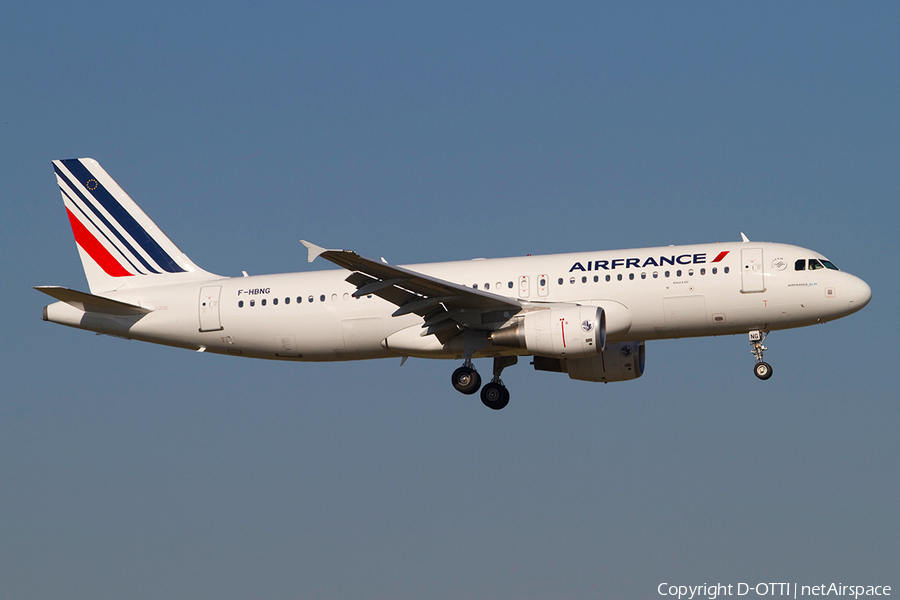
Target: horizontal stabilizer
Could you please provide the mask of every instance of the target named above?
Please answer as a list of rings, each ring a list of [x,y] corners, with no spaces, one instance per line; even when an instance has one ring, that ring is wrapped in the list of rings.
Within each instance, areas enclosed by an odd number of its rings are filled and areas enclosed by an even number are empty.
[[[90,312],[114,315],[142,315],[152,312],[152,310],[138,306],[58,286],[36,286],[35,289],[65,303],[85,312]]]

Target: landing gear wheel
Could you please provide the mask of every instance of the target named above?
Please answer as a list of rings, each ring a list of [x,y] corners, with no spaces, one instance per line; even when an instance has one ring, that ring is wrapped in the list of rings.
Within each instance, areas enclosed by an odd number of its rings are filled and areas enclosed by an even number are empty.
[[[506,387],[499,383],[494,382],[490,382],[483,387],[481,391],[481,398],[484,405],[494,410],[498,410],[502,409],[508,405],[510,397],[509,392]]]
[[[769,379],[772,375],[773,371],[771,366],[767,363],[763,362],[758,362],[754,368],[754,374],[761,380],[765,380]]]
[[[763,343],[769,332],[757,330],[751,330],[749,333],[749,339],[751,346],[751,353],[756,360],[756,364],[754,368],[754,374],[761,380],[768,380],[772,375],[772,367],[763,361],[763,352],[768,349],[763,345]]]
[[[464,394],[470,395],[476,393],[481,386],[481,378],[477,371],[467,366],[463,366],[455,370],[452,375],[452,385],[458,391]]]

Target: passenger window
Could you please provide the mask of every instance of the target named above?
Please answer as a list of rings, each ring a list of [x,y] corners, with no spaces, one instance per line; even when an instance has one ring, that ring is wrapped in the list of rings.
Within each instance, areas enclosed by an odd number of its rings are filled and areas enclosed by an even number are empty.
[[[490,288],[490,284],[489,283],[485,283],[484,285],[484,289],[487,290],[491,289]]]
[[[611,280],[611,276],[607,274],[605,277],[605,281],[608,282],[612,281]]]
[[[509,281],[508,284],[508,288],[511,289],[514,287],[514,283],[511,281]]]
[[[302,303],[302,297],[298,296],[296,299],[296,301],[298,304]]]
[[[478,285],[477,283],[472,285],[473,289],[478,289]]]
[[[717,274],[717,268],[715,267],[713,267],[712,272],[713,275]]]
[[[670,276],[670,271],[666,270],[664,273],[665,278],[669,278]]]
[[[593,282],[595,283],[599,282],[599,276],[595,275],[593,277]]]
[[[242,308],[244,305],[244,303],[241,299],[238,304],[239,308]]]
[[[723,272],[726,274],[728,274],[730,270],[730,268],[726,266],[725,268],[724,266]]]
[[[250,307],[256,306],[255,305],[255,300],[251,300],[250,303]]]
[[[642,280],[646,279],[646,273],[644,272],[641,273],[641,278]]]
[[[277,305],[278,303],[278,298],[273,298],[273,305]]]
[[[262,299],[261,302],[261,306],[266,306],[267,301],[266,299]]]
[[[705,268],[701,268],[700,270],[700,274],[701,276],[706,274],[706,270]]]
[[[588,277],[584,276],[582,278],[582,283],[586,283],[587,282],[587,278]]]
[[[313,301],[314,303],[314,296],[310,295],[308,298],[308,302],[312,303]]]
[[[571,277],[570,280],[570,284],[575,284],[576,280],[575,277]]]
[[[290,298],[288,297],[286,297],[284,301],[285,301],[285,304],[290,304]]]
[[[682,276],[682,272],[680,269],[676,271],[676,277],[680,277]]]
[[[795,262],[795,270],[798,271],[802,271],[806,269],[806,260],[804,259],[800,259]]]
[[[495,286],[495,287],[498,291],[502,289],[502,282],[497,282]]]
[[[629,280],[634,280],[635,276],[634,273],[629,273]]]
[[[658,278],[658,272],[653,272],[652,276],[654,279]]]
[[[690,269],[688,272],[688,276],[691,277],[695,274],[694,273],[693,269]]]
[[[617,276],[617,280],[620,281],[622,281],[623,277],[622,274],[618,274]]]

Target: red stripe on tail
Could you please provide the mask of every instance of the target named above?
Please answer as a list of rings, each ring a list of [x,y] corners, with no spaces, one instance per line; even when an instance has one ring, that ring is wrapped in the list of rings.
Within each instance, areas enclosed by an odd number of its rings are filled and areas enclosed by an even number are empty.
[[[67,208],[68,217],[77,243],[103,270],[108,275],[115,277],[132,276],[133,274],[127,271]]]

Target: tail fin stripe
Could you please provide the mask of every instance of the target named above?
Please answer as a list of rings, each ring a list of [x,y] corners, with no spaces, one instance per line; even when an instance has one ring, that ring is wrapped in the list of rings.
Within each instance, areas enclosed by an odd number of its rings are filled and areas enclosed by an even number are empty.
[[[96,186],[90,190],[91,194],[107,211],[163,270],[170,273],[186,272],[162,248],[122,205],[109,193],[103,185],[98,182]],[[97,181],[86,167],[77,159],[70,159],[61,161],[72,174],[85,185],[90,181]]]
[[[132,276],[133,273],[128,272],[90,232],[68,208],[66,210],[76,241],[81,248],[85,250],[91,257],[103,270],[108,275],[115,277]]]
[[[107,228],[111,232],[116,236],[121,243],[146,269],[152,273],[159,273],[134,248],[124,237],[109,221],[89,199],[84,196],[65,174],[54,165],[57,175],[66,183],[70,190],[76,194],[81,200]],[[84,214],[98,230],[103,230],[85,213]]]
[[[61,185],[60,187],[61,191],[64,196],[78,211],[83,217],[85,221],[91,224],[99,234],[103,236],[111,248],[115,249],[120,255],[137,274],[142,275],[146,275],[126,254],[122,253],[118,247],[102,228],[100,228],[97,224],[74,199]],[[83,223],[79,222],[79,224],[91,237],[96,238],[96,236],[90,234],[90,231],[85,227]],[[66,206],[67,212],[70,212],[70,223],[73,218],[80,221]],[[110,253],[104,246],[103,250]],[[76,228],[73,224],[73,234]],[[98,239],[97,243],[103,244]],[[79,238],[76,234],[76,242]],[[120,265],[122,261],[117,261]]]

